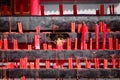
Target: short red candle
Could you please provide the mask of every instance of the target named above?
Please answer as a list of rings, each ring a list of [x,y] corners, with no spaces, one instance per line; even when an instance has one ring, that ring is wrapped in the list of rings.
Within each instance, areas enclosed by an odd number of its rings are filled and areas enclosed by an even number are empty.
[[[35,61],[35,68],[38,69],[40,68],[39,64],[40,62],[39,58],[38,60],[37,58]]]
[[[40,36],[39,35],[35,35],[34,38],[34,45],[35,49],[40,49]]]
[[[47,44],[45,43],[43,43],[43,50],[47,50]]]
[[[71,22],[71,32],[74,33],[75,31],[75,22]]]
[[[80,59],[78,57],[76,60],[76,68],[79,69],[81,68],[80,61]]]
[[[101,4],[100,7],[100,15],[103,16],[104,14],[104,4]]]

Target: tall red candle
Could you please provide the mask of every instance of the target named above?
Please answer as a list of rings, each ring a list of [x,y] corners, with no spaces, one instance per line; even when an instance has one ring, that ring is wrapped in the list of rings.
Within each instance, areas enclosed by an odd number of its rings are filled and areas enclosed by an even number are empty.
[[[108,67],[108,60],[106,59],[104,59],[104,69],[107,69]]]
[[[13,49],[16,50],[18,49],[18,44],[17,40],[13,39]]]
[[[106,49],[106,24],[104,22],[103,31],[103,43],[102,48],[105,49]]]
[[[80,33],[82,29],[82,24],[78,24],[78,33]]]
[[[111,10],[112,6],[110,5],[109,7],[110,15],[114,15],[112,13],[112,8]]]
[[[92,50],[92,38],[90,38],[90,50]]]
[[[112,4],[112,12],[114,16],[114,4]]]
[[[103,16],[104,14],[104,4],[101,4],[100,7],[100,15]]]
[[[40,7],[40,0],[30,0],[30,15],[39,15]]]
[[[71,22],[71,32],[74,33],[75,31],[75,22]]]
[[[39,58],[38,60],[37,58],[35,61],[35,68],[38,69],[40,68],[39,64],[40,62]]]
[[[71,48],[71,39],[69,37],[67,40],[67,50],[70,50]]]
[[[63,5],[61,4],[59,4],[59,8],[60,16],[63,16]]]
[[[96,46],[96,50],[100,49],[99,48],[99,38],[98,40],[99,36],[98,38],[99,31],[99,27],[98,24],[95,24],[95,36]]]
[[[112,64],[113,68],[116,68],[116,61],[113,55],[112,58]]]
[[[77,5],[75,3],[73,6],[73,15],[76,16],[77,14]]]
[[[40,49],[40,36],[39,35],[35,35],[34,38],[34,45],[35,49]]]
[[[103,32],[103,22],[100,22],[100,32]]]
[[[44,10],[44,5],[41,5],[41,15],[44,16],[45,15]]]
[[[115,49],[118,50],[118,39],[115,39]]]
[[[50,67],[50,61],[48,60],[46,60],[45,65],[46,65],[46,69],[49,69]]]
[[[108,49],[112,50],[113,48],[113,42],[112,38],[109,38],[108,41]]]
[[[75,38],[75,50],[77,50],[77,45],[78,47],[77,43],[78,45],[78,40],[79,39]]]

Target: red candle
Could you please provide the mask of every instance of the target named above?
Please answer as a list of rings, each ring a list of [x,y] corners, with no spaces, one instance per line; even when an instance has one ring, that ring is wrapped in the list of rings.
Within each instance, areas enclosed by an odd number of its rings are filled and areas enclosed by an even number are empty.
[[[30,15],[39,15],[40,7],[40,0],[30,0]]]
[[[43,50],[47,50],[47,44],[45,43],[43,43]]]
[[[41,5],[41,15],[44,16],[45,15],[44,12],[44,5]]]
[[[63,16],[63,5],[61,4],[59,4],[59,8],[60,16]]]
[[[114,15],[112,13],[112,8],[111,10],[112,6],[110,5],[109,7],[110,15]]]
[[[28,50],[32,50],[32,45],[28,45]]]
[[[99,39],[98,34],[99,36],[99,28],[98,24],[95,24],[95,36],[96,46],[96,50],[100,49],[99,48]]]
[[[6,38],[5,37],[3,42],[4,44],[4,50],[8,50],[8,39]]]
[[[114,4],[112,4],[112,12],[114,16]]]
[[[13,49],[16,50],[18,49],[18,44],[17,40],[13,39]]]
[[[100,7],[100,15],[103,16],[104,14],[104,4],[101,4]]]
[[[113,68],[116,68],[116,61],[113,55],[112,58],[112,64]]]
[[[69,37],[67,40],[67,50],[71,50],[71,39]]]
[[[71,56],[69,59],[68,57],[68,67],[69,69],[73,69],[73,60]]]
[[[12,62],[9,64],[7,64],[6,68],[9,69],[14,69],[14,63]]]
[[[40,33],[40,26],[37,26],[36,29],[36,33]]]
[[[82,24],[78,24],[78,33],[80,33],[82,29]]]
[[[7,5],[4,5],[4,15],[8,15],[8,9]]]
[[[46,69],[50,69],[50,61],[48,60],[46,60],[45,65],[46,65]]]
[[[35,61],[35,68],[38,69],[40,68],[39,64],[40,62],[39,58],[38,60],[37,58]]]
[[[102,46],[104,50],[106,47],[106,24],[104,24],[103,29],[103,45]]]
[[[2,40],[0,38],[0,49],[2,49]]]
[[[23,16],[24,8],[23,4],[20,4],[20,16]]]
[[[81,68],[80,61],[80,59],[78,57],[76,60],[76,68],[79,69]]]
[[[25,76],[22,76],[20,80],[26,80]]]
[[[77,5],[75,3],[73,6],[73,15],[76,16],[77,14]]]
[[[20,69],[23,69],[23,60],[24,59],[20,58]]]
[[[50,44],[48,44],[48,50],[52,50],[52,45]]]
[[[118,60],[118,68],[120,68],[120,57]]]
[[[39,35],[35,35],[34,38],[34,45],[35,49],[40,49],[40,36]]]
[[[19,33],[23,33],[22,27],[22,23],[20,22],[18,22],[18,29]]]
[[[120,43],[119,45],[119,51],[120,49]]]
[[[118,50],[118,39],[115,39],[115,42],[116,50]]]
[[[108,46],[110,50],[113,50],[113,39],[111,38],[107,39],[110,40],[108,42]]]
[[[77,50],[78,39],[76,37],[75,40],[75,50]]]
[[[108,67],[108,60],[106,59],[104,59],[104,69],[107,69]]]
[[[34,64],[35,63],[30,63],[30,69],[35,69]]]
[[[90,50],[92,50],[92,38],[90,38]]]
[[[75,31],[75,22],[71,22],[71,32],[74,33]]]
[[[85,58],[86,69],[87,68],[91,68],[91,65],[90,60],[89,62],[87,58]]]
[[[99,15],[99,10],[96,10],[96,15]]]
[[[100,22],[100,32],[103,32],[103,22]]]

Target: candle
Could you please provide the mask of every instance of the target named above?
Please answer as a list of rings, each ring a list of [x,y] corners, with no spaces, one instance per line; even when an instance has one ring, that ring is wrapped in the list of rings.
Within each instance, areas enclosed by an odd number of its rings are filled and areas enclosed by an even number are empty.
[[[73,6],[73,15],[76,16],[77,14],[77,5],[75,3]]]
[[[100,49],[99,48],[99,39],[98,34],[99,36],[99,28],[98,24],[95,24],[95,36],[96,46],[96,50]]]
[[[36,29],[36,33],[40,33],[40,26],[37,26]]]
[[[2,40],[0,38],[0,49],[2,49]]]
[[[70,50],[71,48],[71,39],[69,37],[67,40],[67,50]]]
[[[78,32],[79,34],[82,30],[82,24],[78,24]]]
[[[45,15],[44,10],[44,5],[41,5],[41,15],[44,16]]]
[[[18,49],[18,44],[17,40],[13,39],[13,49],[16,50]]]
[[[106,59],[104,59],[104,69],[107,69],[108,67],[108,60]]]
[[[28,50],[32,50],[32,45],[28,45]]]
[[[78,39],[76,37],[75,40],[75,50],[77,50]]]
[[[35,69],[39,69],[41,67],[39,65],[40,61],[41,60],[37,59],[35,61]]]
[[[116,68],[116,61],[113,55],[112,58],[112,64],[113,68]]]
[[[78,57],[76,60],[76,68],[79,69],[81,68],[80,61],[80,59]]]
[[[74,33],[75,33],[75,22],[71,22],[71,32]]]
[[[34,64],[35,63],[30,63],[30,69],[35,69]]]
[[[112,13],[112,8],[111,10],[112,6],[110,4],[109,7],[110,15],[114,15]]]
[[[59,4],[59,8],[60,16],[63,16],[63,5],[61,4]]]
[[[118,68],[120,68],[120,57],[118,60]]]
[[[43,43],[43,50],[47,50],[47,44],[45,43]]]
[[[103,32],[103,22],[100,22],[100,32]]]
[[[39,15],[40,7],[40,0],[30,0],[30,15]]]
[[[34,45],[35,49],[40,49],[40,36],[39,35],[35,35],[34,38]]]
[[[20,22],[18,22],[18,31],[19,33],[23,33],[22,27],[22,23]]]
[[[25,76],[22,76],[20,80],[26,80]]]
[[[45,61],[46,69],[50,69],[50,61],[48,60]]]
[[[96,10],[96,15],[99,15],[99,10]]]
[[[110,38],[108,40],[108,48],[111,50],[113,50],[113,40],[114,39]]]
[[[112,4],[112,12],[114,16],[114,4]]]
[[[119,51],[120,49],[120,43],[119,45]]]
[[[87,58],[85,58],[86,69],[87,68],[91,68],[91,65],[90,60],[89,62]]]
[[[4,42],[3,40],[4,46],[4,50],[8,50],[8,42],[7,38],[4,38]]]
[[[52,50],[52,45],[50,44],[48,44],[48,50]]]
[[[92,50],[92,38],[90,38],[90,50]]]
[[[103,31],[103,45],[102,46],[104,51],[106,47],[106,24],[104,22]]]
[[[73,61],[71,56],[69,59],[68,57],[68,68],[71,69],[73,68]]]
[[[115,44],[116,48],[115,46],[116,50],[118,50],[118,39],[115,39]]]
[[[101,4],[100,7],[100,15],[103,16],[104,14],[104,4]]]

